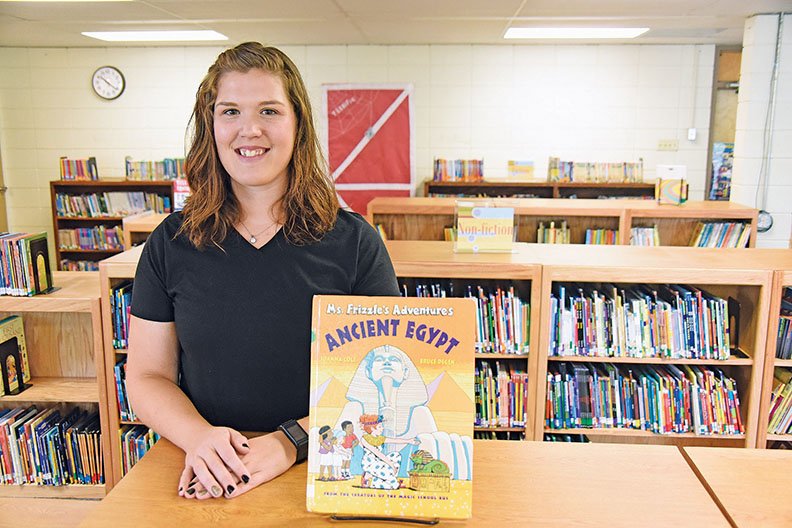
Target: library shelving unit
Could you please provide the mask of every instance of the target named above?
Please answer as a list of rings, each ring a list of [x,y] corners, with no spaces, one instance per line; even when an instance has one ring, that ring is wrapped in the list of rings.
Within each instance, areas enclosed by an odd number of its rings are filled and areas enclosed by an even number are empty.
[[[424,183],[424,197],[430,197],[436,195],[502,197],[530,195],[537,198],[569,198],[573,196],[577,198],[623,197],[640,198],[654,198],[655,182],[626,182],[622,183],[606,182],[602,183],[590,182],[563,182],[499,180],[475,182],[451,181],[435,181],[426,179]]]
[[[602,200],[591,199],[561,200],[536,198],[532,199],[496,199],[496,203],[514,207],[517,227],[517,242],[536,242],[539,224],[549,225],[553,221],[558,228],[563,221],[569,227],[571,244],[584,243],[587,229],[602,229],[619,230],[619,244],[629,245],[631,228],[657,225],[660,236],[660,246],[688,246],[699,222],[716,221],[742,222],[751,225],[749,247],[755,247],[757,210],[730,202],[690,202],[680,205],[661,205],[654,201],[626,199]],[[444,240],[444,229],[454,225],[456,198],[408,198],[378,197],[369,202],[367,214],[370,223],[382,226],[389,240]]]
[[[32,386],[18,395],[0,397],[0,405],[4,408],[35,404],[41,408],[58,407],[62,409],[76,407],[98,412],[101,426],[101,440],[105,480],[105,485],[38,486],[34,485],[0,485],[0,497],[29,498],[102,498],[110,488],[107,483],[112,471],[109,437],[107,393],[105,384],[99,280],[98,272],[57,272],[53,272],[53,283],[57,289],[51,293],[28,297],[0,296],[0,316],[20,315],[23,319]]]
[[[421,241],[388,241],[387,245],[400,285],[408,285],[408,290],[415,281],[435,281],[445,284],[452,283],[456,293],[463,293],[467,285],[507,289],[512,286],[521,299],[530,303],[529,354],[493,353],[475,353],[476,360],[502,361],[517,369],[528,372],[528,359],[539,340],[539,312],[536,308],[540,299],[541,269],[539,265],[526,263],[524,258],[517,254],[489,254],[485,256],[467,253],[452,253],[450,244]],[[525,439],[533,436],[532,424],[529,414],[525,427],[475,427],[476,431],[515,433],[525,433]],[[531,400],[529,379],[528,394],[528,404]]]
[[[111,311],[110,297],[112,288],[122,282],[134,278],[137,265],[143,246],[138,246],[104,260],[99,265],[100,269],[99,273],[100,281],[102,318],[104,342],[104,368],[105,384],[107,391],[107,402],[108,428],[111,432],[112,442],[112,462],[113,474],[106,480],[115,486],[121,479],[123,466],[121,441],[119,434],[122,425],[136,425],[140,422],[122,422],[116,396],[116,386],[114,372],[114,366],[126,353],[126,349],[115,349],[113,345],[113,327]]]
[[[777,347],[781,300],[785,287],[792,287],[792,251],[788,251],[789,255],[783,269],[777,270],[774,275],[769,317],[767,340],[766,363],[763,384],[763,396],[760,407],[759,421],[760,425],[760,432],[756,447],[762,448],[767,447],[769,442],[780,441],[792,442],[792,434],[772,434],[768,433],[769,421],[770,401],[773,388],[774,368],[785,368],[792,369],[792,360],[779,359],[775,357]]]
[[[55,257],[58,269],[61,269],[61,260],[65,258],[72,260],[99,261],[123,250],[121,249],[61,249],[59,242],[59,229],[91,228],[101,226],[112,227],[121,228],[123,217],[119,216],[91,217],[71,217],[59,216],[56,205],[56,194],[78,195],[107,192],[133,192],[140,191],[157,194],[168,198],[173,205],[173,181],[96,180],[92,181],[68,181],[58,180],[50,182],[51,204],[54,235]]]
[[[169,214],[146,212],[138,215],[134,215],[124,218],[123,222],[124,244],[124,248],[127,250],[145,241],[149,235]]]
[[[763,399],[762,386],[773,273],[762,265],[752,268],[750,256],[741,255],[738,249],[693,249],[666,247],[572,246],[554,245],[543,248],[542,269],[541,328],[539,346],[531,359],[530,379],[540,381],[535,383],[534,432],[536,441],[542,438],[541,432],[564,434],[585,434],[591,441],[606,442],[666,444],[694,446],[754,447],[760,434],[758,430],[760,403]],[[550,293],[554,284],[559,283],[682,284],[698,287],[722,298],[732,297],[740,303],[739,345],[728,360],[702,359],[616,358],[607,357],[549,356],[551,315]],[[643,365],[698,365],[719,368],[736,381],[740,400],[741,418],[746,434],[736,435],[697,435],[693,433],[660,434],[632,429],[600,428],[551,429],[545,427],[546,379],[549,363],[556,361]],[[767,266],[772,266],[772,259],[768,259]]]

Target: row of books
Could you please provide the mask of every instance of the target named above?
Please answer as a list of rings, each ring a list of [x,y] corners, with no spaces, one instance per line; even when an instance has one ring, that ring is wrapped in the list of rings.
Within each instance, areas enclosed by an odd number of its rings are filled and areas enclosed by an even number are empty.
[[[484,287],[467,285],[463,292],[458,295],[454,294],[453,282],[442,283],[438,282],[416,282],[415,287],[415,297],[451,297],[458,296],[476,299],[476,353],[528,354],[530,333],[530,303],[519,298],[512,287],[506,289],[499,287],[485,290]],[[402,284],[402,296],[409,296],[407,285]]]
[[[525,427],[527,421],[528,411],[527,385],[528,381],[527,373],[523,370],[510,367],[506,362],[496,361],[493,369],[489,361],[477,359],[474,377],[474,392],[476,415],[474,423],[476,427]]]
[[[171,197],[140,191],[123,192],[119,190],[113,192],[93,193],[76,195],[60,193],[56,194],[56,212],[59,217],[88,217],[92,218],[125,216],[150,210],[159,213],[171,213]]]
[[[537,231],[537,243],[564,244],[570,243],[570,231],[566,221],[564,219],[559,227],[556,227],[556,223],[552,221],[546,226],[544,222],[540,222]]]
[[[65,156],[60,158],[60,174],[61,180],[98,180],[99,178],[97,165],[94,156],[87,159],[69,159]]]
[[[635,246],[660,246],[660,240],[659,231],[657,225],[650,227],[632,227],[630,234],[630,245]]]
[[[128,345],[128,334],[131,302],[133,285],[133,281],[124,281],[111,288],[110,295],[110,302],[112,326],[112,340],[114,349],[126,349]]]
[[[584,243],[594,245],[615,245],[619,243],[619,231],[611,229],[587,229],[586,231]]]
[[[792,359],[792,287],[787,287],[783,288],[780,311],[779,326],[777,337],[776,352],[775,357],[781,359]]]
[[[744,222],[699,222],[692,236],[690,246],[697,247],[724,248],[743,248],[747,247],[750,238],[751,226]]]
[[[575,286],[560,283],[555,285],[550,302],[551,335],[548,356],[630,357],[688,359],[710,359],[727,360],[730,356],[730,311],[738,321],[739,311],[736,301],[723,299],[691,286],[677,285],[635,285],[625,286],[591,283]]]
[[[30,296],[51,290],[53,286],[49,260],[49,256],[46,233],[0,233],[0,295],[23,296]]]
[[[792,371],[785,368],[776,368],[774,371],[773,390],[771,396],[770,410],[769,411],[768,434],[788,434],[792,433]]]
[[[151,448],[160,438],[157,433],[143,425],[123,425],[119,431],[119,438],[121,443],[122,459],[122,476],[127,474],[131,469]]]
[[[99,271],[99,264],[97,261],[65,259],[61,259],[60,264],[60,269],[64,271]]]
[[[126,356],[115,364],[114,369],[114,376],[116,387],[116,395],[119,412],[119,416],[122,421],[137,421],[137,416],[131,408],[127,394],[126,383],[126,369],[127,363]]]
[[[453,242],[457,241],[457,229],[453,227],[444,227],[443,231],[444,235],[444,241],[448,241]]]
[[[125,159],[125,175],[128,180],[144,181],[163,180],[172,180],[185,177],[184,164],[184,158],[166,158],[160,161],[134,161],[129,155]]]
[[[104,484],[103,459],[99,415],[75,408],[63,416],[58,408],[39,409],[35,406],[0,410],[0,479],[4,485],[34,484],[44,486],[60,486],[72,484]]]
[[[89,250],[110,249],[123,249],[122,235],[120,227],[109,227],[101,225],[88,228],[61,229],[58,231],[59,245],[60,249],[85,249]]]
[[[713,367],[663,365],[649,366],[632,365],[628,367],[609,364],[575,363],[550,363],[546,381],[545,424],[548,429],[601,428],[624,428],[645,430],[660,434],[691,433],[698,435],[744,435],[737,384],[720,369]]]
[[[557,157],[549,157],[548,164],[547,181],[552,182],[643,182],[643,160],[641,159],[637,162],[583,162],[563,161]]]
[[[434,158],[433,181],[450,181],[479,182],[483,181],[483,159],[464,160],[462,159],[450,159]]]

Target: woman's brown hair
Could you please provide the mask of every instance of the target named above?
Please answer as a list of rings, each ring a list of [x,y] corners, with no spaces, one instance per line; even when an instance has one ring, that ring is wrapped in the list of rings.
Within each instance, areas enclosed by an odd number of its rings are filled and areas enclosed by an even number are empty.
[[[289,164],[287,189],[281,200],[284,215],[282,219],[284,234],[289,241],[295,244],[304,244],[318,240],[334,226],[339,204],[322,155],[313,120],[311,107],[306,88],[297,68],[287,55],[273,47],[267,47],[255,42],[247,42],[222,52],[208,71],[197,91],[195,105],[190,121],[193,127],[192,140],[185,162],[185,173],[192,193],[183,210],[183,223],[178,233],[185,234],[193,245],[202,250],[209,244],[219,246],[236,223],[242,221],[239,203],[232,190],[229,176],[219,159],[215,142],[213,117],[219,79],[226,72],[247,72],[252,69],[260,69],[276,75],[280,78],[296,116],[296,136],[291,160]]]

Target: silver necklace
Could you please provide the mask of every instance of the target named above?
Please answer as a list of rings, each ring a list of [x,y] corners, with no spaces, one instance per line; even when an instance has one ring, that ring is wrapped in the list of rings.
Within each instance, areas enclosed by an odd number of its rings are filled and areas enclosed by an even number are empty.
[[[255,234],[253,234],[249,228],[240,220],[241,225],[245,228],[249,235],[248,239],[251,244],[255,244],[257,241],[257,236],[261,234],[276,224],[278,221],[274,222]]]

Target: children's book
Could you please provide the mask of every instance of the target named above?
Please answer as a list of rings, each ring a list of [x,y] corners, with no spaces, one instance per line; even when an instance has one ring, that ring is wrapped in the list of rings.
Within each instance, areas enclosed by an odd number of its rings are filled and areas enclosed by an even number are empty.
[[[474,401],[475,300],[470,299],[337,296],[317,295],[313,300],[310,421],[307,496],[308,511],[345,515],[461,519],[472,516],[472,489]]]
[[[11,394],[15,394],[19,386],[20,379],[26,383],[30,382],[31,377],[25,338],[23,320],[19,315],[12,315],[0,321],[0,358],[5,364],[1,371],[7,374],[7,383],[0,382],[0,395],[4,394],[3,386],[8,385]]]

